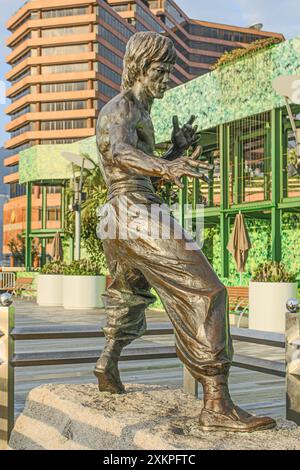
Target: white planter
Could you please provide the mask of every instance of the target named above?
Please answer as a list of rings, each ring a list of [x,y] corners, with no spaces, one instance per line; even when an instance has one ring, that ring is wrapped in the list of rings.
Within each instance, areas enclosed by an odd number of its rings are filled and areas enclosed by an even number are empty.
[[[104,305],[102,299],[102,295],[106,289],[106,276],[63,276],[63,305],[65,309],[85,309],[102,308]]]
[[[39,274],[37,281],[37,301],[38,305],[43,306],[62,306],[63,300],[63,293],[62,289],[63,283],[63,276],[61,275]]]
[[[289,298],[295,298],[297,295],[297,283],[276,283],[250,282],[249,289],[249,328],[256,330],[283,333],[285,330],[286,303]]]

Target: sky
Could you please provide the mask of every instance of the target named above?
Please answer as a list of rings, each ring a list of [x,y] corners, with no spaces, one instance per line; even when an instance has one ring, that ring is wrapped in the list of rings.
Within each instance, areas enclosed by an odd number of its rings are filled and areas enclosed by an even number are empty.
[[[205,20],[240,26],[247,26],[259,22],[264,24],[264,30],[279,32],[283,33],[288,40],[300,34],[300,27],[299,23],[300,13],[300,0],[212,0],[208,2],[207,0],[175,0],[180,7],[192,18]],[[0,47],[0,148],[7,137],[7,135],[4,130],[5,123],[9,121],[5,115],[5,109],[9,102],[4,102],[3,94],[5,87],[5,74],[9,69],[5,63],[5,56],[9,53],[5,46],[5,41],[8,35],[4,25],[7,20],[24,2],[23,0],[0,0],[0,36],[1,40]]]

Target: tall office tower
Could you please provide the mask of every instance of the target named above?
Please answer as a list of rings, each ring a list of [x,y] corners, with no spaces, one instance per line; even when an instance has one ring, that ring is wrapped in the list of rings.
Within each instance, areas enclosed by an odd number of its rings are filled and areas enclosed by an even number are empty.
[[[7,75],[9,86],[7,96],[11,101],[6,111],[11,120],[5,129],[11,134],[5,145],[10,154],[4,161],[8,173],[4,180],[10,187],[10,201],[4,206],[4,252],[8,253],[8,242],[24,230],[26,221],[25,187],[18,182],[18,164],[20,151],[35,145],[68,143],[94,135],[96,119],[100,108],[120,90],[123,57],[128,39],[135,31],[152,30],[168,35],[175,43],[179,58],[171,78],[173,87],[209,71],[210,67],[223,52],[261,38],[272,36],[283,37],[278,34],[265,32],[249,28],[241,28],[190,20],[172,0],[105,0],[32,0],[25,3],[10,19],[7,24],[10,34],[6,44],[11,50],[6,59],[11,68]],[[60,208],[61,188],[54,184],[43,191],[35,186],[32,207],[32,228],[45,228],[45,238],[49,229],[53,230],[60,225],[61,212]],[[41,209],[43,204],[47,205],[46,220]]]
[[[168,35],[174,41],[178,54],[178,58],[174,74],[177,79],[174,84],[187,81],[210,71],[212,66],[224,52],[232,50],[236,48],[245,47],[252,42],[270,37],[284,39],[282,34],[262,31],[262,24],[257,24],[247,28],[190,19],[173,0],[106,0],[121,17],[134,26],[139,31],[152,29]]]

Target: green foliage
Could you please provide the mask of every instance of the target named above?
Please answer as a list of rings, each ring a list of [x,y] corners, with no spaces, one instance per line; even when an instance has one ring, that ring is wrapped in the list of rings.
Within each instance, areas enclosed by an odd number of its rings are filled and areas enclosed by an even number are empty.
[[[298,158],[297,151],[294,147],[293,149],[289,149],[288,154],[288,163],[295,165],[299,164],[298,163]]]
[[[68,265],[63,265],[63,274],[70,276],[99,276],[104,275],[105,267],[101,263],[85,259],[74,261]]]
[[[40,272],[42,274],[54,275],[52,274],[61,275],[62,275],[65,264],[61,261],[55,261],[53,262],[46,263],[41,269]]]
[[[17,234],[17,238],[11,238],[8,243],[9,250],[14,260],[16,266],[24,266],[25,264],[25,238],[21,235],[23,234]],[[38,256],[39,252],[39,244],[36,240],[32,240],[31,247],[31,251],[32,257],[33,259]]]
[[[252,281],[257,282],[269,282],[273,283],[280,282],[287,283],[296,282],[295,275],[287,271],[283,263],[269,261],[261,264],[253,273]]]
[[[297,280],[300,281],[300,252],[299,248],[300,228],[300,215],[296,213],[289,212],[287,213],[283,213],[282,218],[282,261],[289,271],[295,273]]]
[[[283,39],[276,38],[274,37],[256,41],[250,44],[246,47],[235,49],[229,52],[225,52],[219,59],[216,64],[213,65],[212,69],[218,69],[223,66],[235,63],[238,60],[245,57],[248,57],[258,52],[263,51],[279,43],[283,42]]]
[[[107,270],[103,249],[102,242],[97,236],[96,230],[98,222],[97,213],[97,209],[106,202],[107,194],[107,189],[98,164],[91,170],[84,170],[84,184],[83,191],[86,195],[86,200],[82,203],[81,236],[83,246],[86,250],[87,255],[92,261],[97,263],[102,266],[103,270]],[[65,229],[69,236],[73,238],[75,229],[74,213],[67,211],[65,219]],[[68,199],[71,201],[74,195],[72,187],[68,188]],[[85,154],[81,155],[92,162],[92,160]]]
[[[240,285],[241,281],[243,286],[248,286],[254,271],[262,264],[272,259],[271,221],[267,219],[246,218],[246,222],[252,246],[248,256],[248,260],[246,264],[246,272],[241,276],[237,271],[233,257],[229,254],[229,278],[221,278],[221,245],[220,228],[218,224],[213,227],[206,227],[203,251],[208,260],[223,283],[227,286],[236,286]],[[299,248],[300,226],[300,215],[295,213],[283,213],[282,218],[282,261],[287,271],[294,273],[294,279],[300,282],[300,252]]]

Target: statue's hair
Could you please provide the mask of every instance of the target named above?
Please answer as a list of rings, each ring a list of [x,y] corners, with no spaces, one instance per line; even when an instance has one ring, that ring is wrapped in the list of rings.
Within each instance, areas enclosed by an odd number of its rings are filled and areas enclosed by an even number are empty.
[[[140,32],[133,35],[129,40],[127,44],[124,60],[124,66],[122,80],[122,88],[124,91],[130,89],[134,84],[139,76],[146,71],[149,66],[154,62],[161,62],[175,64],[177,58],[177,54],[173,43],[170,39],[155,32]]]

